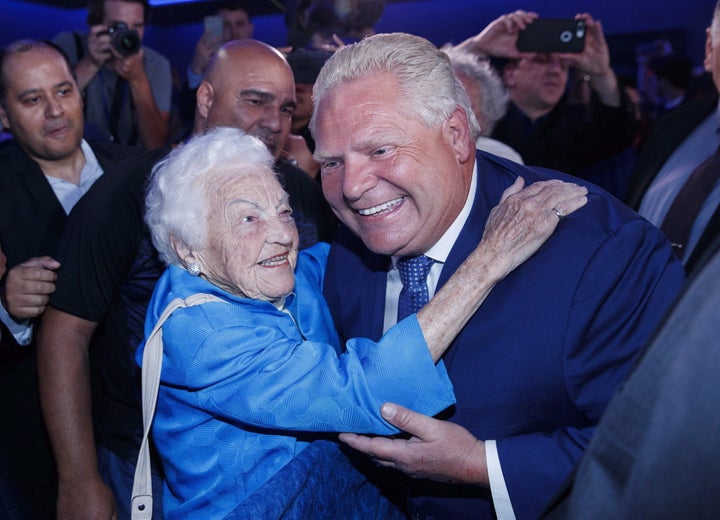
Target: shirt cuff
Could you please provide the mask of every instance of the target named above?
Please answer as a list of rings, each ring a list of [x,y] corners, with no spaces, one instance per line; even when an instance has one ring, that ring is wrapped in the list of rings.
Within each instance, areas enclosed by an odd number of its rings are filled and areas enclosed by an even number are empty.
[[[0,304],[0,321],[5,324],[8,330],[14,338],[17,343],[22,346],[28,345],[32,339],[33,327],[31,320],[24,320],[20,323],[15,322],[10,316],[4,306]]]
[[[500,464],[496,441],[488,439],[485,443],[486,459],[490,488],[496,515],[498,520],[516,520]]]

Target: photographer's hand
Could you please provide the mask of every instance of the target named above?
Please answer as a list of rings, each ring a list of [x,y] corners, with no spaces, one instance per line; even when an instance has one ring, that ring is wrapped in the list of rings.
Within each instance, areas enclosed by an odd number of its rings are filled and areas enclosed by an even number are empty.
[[[597,93],[603,104],[616,107],[621,104],[621,95],[619,83],[615,74],[610,65],[610,52],[604,34],[601,22],[595,19],[588,13],[577,14],[575,18],[584,20],[586,24],[586,32],[585,47],[583,53],[564,53],[558,55],[570,63],[577,70],[579,74],[588,76],[592,89]]]
[[[467,39],[459,44],[458,48],[464,48],[474,53],[487,56],[514,58],[521,56],[516,47],[516,43],[519,31],[524,29],[538,17],[538,13],[520,10],[511,13],[505,14],[493,21],[478,34]]]
[[[129,56],[122,56],[113,49],[111,50],[114,57],[112,64],[113,68],[118,75],[128,81],[132,88],[133,83],[147,82],[148,81],[144,66],[144,57],[143,50],[141,47],[138,52]]]
[[[107,28],[103,25],[95,25],[90,28],[87,39],[87,52],[77,64],[75,68],[79,89],[84,89],[87,85],[95,76],[100,69],[113,55],[111,49],[110,36],[107,32]]]
[[[167,144],[169,136],[169,113],[160,111],[156,104],[151,85],[145,70],[143,49],[141,48],[137,53],[126,57],[121,56],[114,50],[113,68],[119,76],[126,79],[130,88],[130,92],[138,117],[138,131],[140,143],[147,149],[151,150]]]

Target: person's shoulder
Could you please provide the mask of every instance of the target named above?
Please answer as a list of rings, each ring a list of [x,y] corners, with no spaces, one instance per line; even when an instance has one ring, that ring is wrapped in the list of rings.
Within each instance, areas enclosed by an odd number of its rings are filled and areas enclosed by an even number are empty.
[[[0,182],[9,180],[14,177],[13,173],[18,174],[23,174],[27,169],[27,167],[36,164],[22,149],[14,139],[11,139],[0,143]]]
[[[154,164],[167,154],[167,150],[163,148],[149,152],[132,147],[127,147],[110,143],[89,143],[103,168],[104,172],[83,197],[72,212],[91,215],[95,213],[115,220],[111,213],[127,205],[140,208],[144,206],[144,196],[146,183]],[[128,154],[123,156],[125,150]]]
[[[603,189],[587,181],[563,172],[541,167],[518,164],[506,159],[482,152],[478,154],[486,160],[485,167],[488,163],[493,166],[495,171],[503,171],[515,177],[523,177],[526,186],[538,182],[547,181],[555,179],[583,186],[588,189],[588,204],[575,213],[572,220],[587,231],[589,237],[592,230],[598,233],[597,237],[601,240],[609,234],[615,233],[625,225],[634,222],[639,222],[642,228],[645,222],[651,233],[653,227],[625,204]],[[483,174],[483,163],[478,166],[478,176]]]
[[[143,165],[151,167],[158,161],[169,153],[170,148],[166,146],[151,150],[145,150],[137,147],[102,141],[90,141],[88,143],[103,168],[108,168],[117,165],[127,166],[136,165],[141,166]]]
[[[678,125],[687,126],[687,125],[696,126],[698,125],[714,112],[718,105],[718,95],[713,97],[697,100],[690,101],[674,108],[662,116],[657,122],[650,138],[667,132],[678,133]]]
[[[148,65],[152,65],[157,64],[165,66],[170,67],[170,62],[168,58],[159,52],[147,46],[143,46],[143,52]]]

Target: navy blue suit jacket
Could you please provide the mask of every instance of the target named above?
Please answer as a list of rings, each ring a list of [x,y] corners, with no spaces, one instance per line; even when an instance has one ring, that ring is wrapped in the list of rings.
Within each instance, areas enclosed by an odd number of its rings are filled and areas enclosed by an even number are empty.
[[[720,354],[718,310],[720,306],[720,239],[708,249],[708,259],[701,264],[662,327],[644,352],[629,378],[619,389],[605,413],[572,479],[543,518],[598,520],[611,518],[694,519],[715,519],[720,517],[720,495],[717,491],[720,480],[720,450],[716,447],[720,433],[720,414],[716,399],[720,392]]]
[[[517,518],[536,518],[572,469],[584,449],[616,386],[627,374],[635,356],[681,288],[684,275],[665,238],[657,229],[601,190],[591,185],[588,205],[566,219],[538,252],[498,284],[444,356],[458,404],[446,413],[449,420],[461,424],[481,440],[496,439],[503,474]],[[366,336],[377,339],[382,333],[386,276],[390,258],[371,253],[346,228],[342,230],[331,250],[325,282],[325,293],[342,337]],[[443,284],[480,241],[490,211],[499,201],[502,193],[520,174],[528,184],[551,178],[581,181],[546,169],[524,167],[479,151],[477,158],[478,187],[471,213],[443,268],[439,285]],[[427,518],[494,517],[493,505],[488,490],[417,481],[410,511],[425,514]]]

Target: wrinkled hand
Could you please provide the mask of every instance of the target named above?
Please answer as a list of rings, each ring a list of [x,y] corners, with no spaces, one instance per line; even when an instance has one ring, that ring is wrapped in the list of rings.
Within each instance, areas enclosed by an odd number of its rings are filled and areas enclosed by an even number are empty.
[[[61,265],[57,261],[48,256],[32,258],[10,269],[5,282],[3,303],[7,311],[16,322],[39,316],[44,312],[50,296],[55,290],[56,273],[54,271]]]
[[[135,54],[125,57],[121,56],[113,48],[112,52],[114,56],[114,59],[112,63],[113,68],[118,75],[119,76],[125,79],[131,84],[136,81],[142,80],[146,80],[146,75],[144,67],[144,55],[143,50],[141,47],[140,50]]]
[[[99,478],[84,482],[75,482],[64,484],[60,482],[58,490],[57,515],[57,520],[117,520],[117,510],[114,497],[108,486]]]
[[[198,75],[202,74],[205,70],[209,62],[221,45],[222,43],[221,39],[216,37],[210,33],[205,32],[198,41],[195,47],[194,54],[190,66],[191,71]]]
[[[478,247],[491,252],[497,263],[496,267],[505,269],[503,277],[534,254],[552,234],[560,222],[555,210],[566,217],[587,203],[587,188],[558,180],[537,182],[523,189],[524,179],[518,178],[512,186],[505,190],[498,205],[490,213],[481,242]]]
[[[339,439],[353,448],[369,455],[380,465],[397,469],[415,478],[425,478],[446,482],[482,485],[488,486],[488,481],[484,442],[477,439],[466,429],[456,424],[435,419],[392,403],[385,403],[381,409],[382,416],[393,425],[411,435],[408,439],[363,436],[351,433],[341,433]]]
[[[474,52],[497,57],[516,58],[522,55],[516,48],[517,37],[520,31],[524,29],[538,17],[538,13],[520,10],[503,15],[490,23],[483,31],[461,43],[458,47],[465,47]]]
[[[289,161],[296,161],[297,166],[301,168],[313,178],[317,177],[320,167],[319,163],[314,160],[306,141],[302,136],[296,135],[291,133],[286,140],[283,152],[282,157]]]
[[[96,67],[100,67],[113,56],[111,49],[111,37],[107,32],[107,28],[103,25],[95,25],[90,28],[88,35],[88,50],[87,57]]]
[[[576,15],[575,19],[584,20],[586,24],[586,30],[585,45],[582,53],[559,53],[558,56],[567,61],[580,72],[592,76],[601,76],[612,72],[610,65],[610,56],[609,49],[604,34],[601,22],[596,20],[587,12]]]

